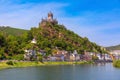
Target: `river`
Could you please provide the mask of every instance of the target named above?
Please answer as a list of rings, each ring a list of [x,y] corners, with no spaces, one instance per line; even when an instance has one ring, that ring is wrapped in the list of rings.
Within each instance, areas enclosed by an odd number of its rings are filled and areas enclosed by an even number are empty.
[[[108,64],[95,64],[91,65],[93,64],[81,65],[69,65],[53,66],[47,66],[35,67],[19,68],[8,69],[0,70],[0,80],[120,80],[120,69],[116,68],[113,67],[111,63],[106,63]]]

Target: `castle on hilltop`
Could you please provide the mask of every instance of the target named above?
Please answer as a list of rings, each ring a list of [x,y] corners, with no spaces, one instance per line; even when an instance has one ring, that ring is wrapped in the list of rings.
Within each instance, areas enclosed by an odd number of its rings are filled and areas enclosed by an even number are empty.
[[[53,18],[53,14],[54,13],[50,12],[49,11],[47,19],[42,19],[42,20],[39,24],[39,26],[44,26],[48,23],[54,24],[58,24],[58,21],[57,20]]]

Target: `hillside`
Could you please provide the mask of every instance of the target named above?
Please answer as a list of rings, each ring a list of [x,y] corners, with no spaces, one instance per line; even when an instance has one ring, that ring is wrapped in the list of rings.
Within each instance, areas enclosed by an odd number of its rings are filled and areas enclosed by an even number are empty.
[[[51,14],[48,14],[48,19],[41,19],[43,20],[39,23],[39,27],[37,28],[31,28],[30,33],[29,31],[29,36],[31,36],[31,39],[34,38],[37,40],[37,46],[42,49],[50,52],[48,53],[50,53],[55,50],[56,48],[60,50],[72,51],[77,50],[80,54],[84,53],[84,51],[94,52],[98,52],[102,53],[103,51],[102,49],[101,51],[101,46],[97,45],[96,43],[90,42],[88,38],[86,37],[82,38],[82,37],[76,34],[72,31],[69,30],[63,25],[58,24],[57,20],[53,19],[53,14],[49,13]]]
[[[118,45],[114,46],[106,47],[107,50],[120,50],[120,45]]]
[[[19,36],[24,33],[28,31],[23,29],[14,28],[7,26],[0,26],[0,32],[1,32],[8,35]]]
[[[69,30],[63,25],[58,24],[57,20],[55,19],[53,19],[53,14],[49,13],[51,14],[48,14],[48,18],[46,19],[42,19],[42,21],[40,22],[38,27],[34,27],[27,31],[27,30],[18,29],[9,27],[0,27],[0,59],[18,59],[23,60],[23,55],[25,54],[25,50],[34,50],[39,51],[41,50],[45,52],[46,54],[46,56],[51,55],[53,55],[53,53],[57,53],[58,49],[60,51],[66,51],[70,53],[74,51],[75,50],[80,54],[84,54],[85,51],[90,52],[101,53],[105,53],[106,51],[98,45],[96,43],[90,42],[88,38],[86,37],[82,37],[77,34],[76,34],[72,31]],[[31,43],[33,39],[34,40],[36,41],[36,44]],[[6,36],[7,35],[9,36]],[[20,35],[22,36],[19,36]]]

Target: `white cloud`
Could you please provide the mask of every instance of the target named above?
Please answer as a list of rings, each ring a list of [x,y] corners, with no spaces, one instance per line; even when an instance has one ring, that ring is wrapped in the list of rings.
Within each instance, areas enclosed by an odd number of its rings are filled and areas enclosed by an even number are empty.
[[[91,40],[89,41],[95,42],[100,45],[105,46],[115,45],[120,43],[119,36],[120,38],[120,34],[119,32],[111,31],[112,33],[109,32],[110,30],[115,29],[120,29],[120,18],[119,20],[120,14],[120,10],[116,10],[101,13],[95,12],[89,12],[91,11],[84,12],[84,14],[83,15],[70,17],[64,16],[68,14],[63,8],[69,5],[70,4],[60,3],[42,3],[44,4],[40,3],[36,4],[32,3],[20,4],[14,4],[10,2],[7,2],[5,3],[4,0],[0,1],[0,25],[6,25],[14,27],[26,29],[30,29],[31,27],[38,26],[38,24],[40,21],[42,17],[47,17],[47,13],[50,11],[51,11],[54,13],[56,19],[57,18],[60,24],[64,24],[67,28],[73,31],[83,37],[87,37]],[[3,4],[4,2],[4,5],[1,4]],[[107,32],[109,33],[106,33]]]
[[[49,3],[45,4],[23,4],[19,5],[21,4],[18,5],[14,4],[16,5],[6,4],[8,5],[3,7],[3,8],[0,13],[0,25],[7,25],[20,28],[29,29],[34,26],[37,26],[42,17],[45,17],[49,11],[51,11],[58,15],[63,12],[60,10],[60,9],[68,4],[56,3]],[[11,7],[8,7],[6,6],[10,6]],[[7,10],[4,9],[8,8],[7,9]]]

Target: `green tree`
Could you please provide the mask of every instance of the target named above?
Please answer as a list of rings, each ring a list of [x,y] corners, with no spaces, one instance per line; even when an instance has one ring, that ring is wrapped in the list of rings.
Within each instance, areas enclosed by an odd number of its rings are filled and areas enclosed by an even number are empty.
[[[0,35],[0,47],[4,47],[6,43],[6,41],[4,36],[1,32]]]

